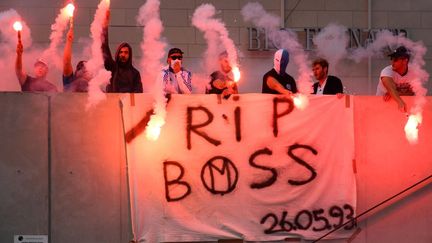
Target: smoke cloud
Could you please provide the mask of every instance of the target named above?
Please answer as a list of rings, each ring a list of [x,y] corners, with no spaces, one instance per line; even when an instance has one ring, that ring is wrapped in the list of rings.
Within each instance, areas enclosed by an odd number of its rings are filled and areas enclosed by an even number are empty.
[[[208,84],[208,75],[212,72],[219,69],[218,65],[218,56],[222,51],[226,51],[228,55],[228,60],[232,68],[239,66],[237,49],[233,40],[229,36],[229,32],[222,20],[215,18],[216,10],[214,6],[210,4],[203,4],[195,10],[192,19],[192,24],[203,33],[207,43],[207,49],[204,55],[204,68],[206,75],[198,79],[202,82],[199,82],[202,87]],[[204,88],[198,87],[201,91]]]
[[[165,64],[162,60],[165,58],[165,50],[167,46],[166,42],[162,39],[163,25],[160,16],[160,1],[156,0],[148,0],[140,9],[137,18],[137,23],[144,26],[143,37],[141,44],[142,56],[140,65],[143,78],[143,86],[146,91],[150,91],[154,93],[156,91],[163,94],[161,75],[162,70]]]
[[[49,47],[43,52],[42,57],[43,60],[51,60],[48,64],[51,68],[53,66],[58,69],[62,69],[63,65],[60,52],[58,47],[63,41],[64,33],[70,21],[70,16],[68,15],[68,11],[67,7],[63,7],[60,11],[55,20],[55,23],[51,26],[50,43]]]
[[[106,17],[106,13],[109,9],[109,1],[101,0],[96,11],[93,21],[90,28],[92,41],[91,48],[92,57],[86,64],[86,68],[93,74],[93,78],[90,80],[88,90],[88,101],[86,109],[88,109],[96,105],[103,100],[106,99],[106,95],[101,89],[106,86],[109,81],[111,77],[111,72],[106,70],[104,66],[103,56],[101,47],[102,45],[102,37],[103,23]]]
[[[245,21],[254,23],[253,24],[257,27],[265,29],[268,34],[269,38],[277,48],[282,48],[288,50],[298,68],[299,72],[296,82],[299,90],[301,93],[308,94],[312,93],[312,72],[310,67],[308,58],[302,46],[298,41],[297,35],[293,32],[288,30],[279,30],[279,18],[267,12],[261,4],[255,2],[253,3],[249,3],[244,6],[241,11],[243,17]]]
[[[312,39],[317,48],[316,52],[318,57],[324,58],[329,61],[330,65],[330,69],[337,66],[340,61],[347,56],[347,50],[349,39],[347,33],[347,29],[345,26],[334,24],[330,24],[320,31],[318,35],[317,35]]]
[[[162,77],[162,70],[164,66],[163,59],[165,54],[166,42],[161,39],[161,37],[163,30],[163,25],[160,16],[160,0],[148,0],[139,10],[139,16],[136,18],[138,23],[144,26],[143,37],[141,44],[141,48],[143,55],[141,62],[141,68],[144,90],[150,91],[154,98],[154,115],[152,115],[146,130],[147,136],[148,138],[150,132],[156,136],[151,139],[157,139],[161,128],[164,125],[166,116],[166,101]]]
[[[209,55],[215,55],[212,57],[218,57],[218,53],[213,53],[218,50],[217,46],[220,42],[228,54],[228,58],[231,66],[238,66],[238,58],[237,49],[235,45],[233,40],[229,37],[229,33],[224,24],[220,19],[215,19],[216,11],[214,6],[210,4],[203,4],[196,9],[193,16],[192,20],[192,24],[201,31],[204,32],[205,37],[208,42],[207,57],[210,58]],[[207,62],[211,62],[209,59]]]

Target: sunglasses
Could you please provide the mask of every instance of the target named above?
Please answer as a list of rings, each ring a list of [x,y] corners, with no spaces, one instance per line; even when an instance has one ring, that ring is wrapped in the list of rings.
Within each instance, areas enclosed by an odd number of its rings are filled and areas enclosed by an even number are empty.
[[[178,60],[176,59],[181,60],[182,60],[183,57],[181,56],[171,56],[170,58],[173,60]]]

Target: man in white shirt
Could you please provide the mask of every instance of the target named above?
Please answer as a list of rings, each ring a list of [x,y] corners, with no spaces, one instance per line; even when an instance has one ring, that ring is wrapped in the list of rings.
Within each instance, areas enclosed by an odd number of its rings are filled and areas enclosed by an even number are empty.
[[[164,90],[165,94],[190,94],[192,91],[191,76],[192,76],[191,72],[186,70],[182,67],[183,53],[180,48],[173,48],[169,50],[167,60],[168,66],[163,70],[163,74]]]
[[[377,89],[376,95],[382,95],[385,101],[388,101],[392,98],[397,102],[399,110],[403,112],[407,112],[407,108],[405,103],[400,96],[410,96],[414,95],[412,87],[410,83],[414,78],[414,73],[410,70],[408,65],[410,57],[410,52],[403,46],[401,46],[396,49],[390,54],[392,64],[386,67],[381,71],[380,78]]]

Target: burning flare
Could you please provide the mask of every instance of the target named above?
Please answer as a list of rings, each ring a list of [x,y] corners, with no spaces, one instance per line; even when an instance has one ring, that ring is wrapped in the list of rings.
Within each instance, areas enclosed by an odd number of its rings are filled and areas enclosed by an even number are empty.
[[[159,137],[161,130],[162,127],[165,123],[165,119],[161,116],[159,116],[155,114],[156,115],[152,115],[150,120],[147,126],[146,131],[146,138],[149,140],[156,141]]]
[[[75,6],[74,7],[73,3],[69,3],[66,7],[66,12],[69,17],[72,18],[74,14]]]
[[[143,55],[141,61],[142,73],[148,82],[146,86],[151,93],[154,100],[153,106],[154,108],[154,113],[151,117],[147,125],[145,133],[148,140],[156,141],[159,137],[162,127],[165,123],[165,119],[167,114],[166,108],[167,100],[164,93],[164,88],[162,78],[159,70],[163,69],[164,64],[162,60],[164,56],[166,44],[162,37],[163,28],[163,24],[160,18],[160,0],[148,0],[139,8],[139,16],[137,17],[137,21],[140,25],[144,26],[143,31],[143,39],[141,43],[141,48]]]
[[[418,127],[421,123],[422,121],[422,117],[421,113],[416,113],[418,114],[413,114],[409,115],[408,120],[404,128],[406,137],[410,144],[416,144],[418,141]]]
[[[303,110],[308,106],[309,102],[308,97],[306,95],[299,93],[294,95],[293,94],[293,99],[294,105],[297,109],[302,110]]]
[[[15,21],[13,25],[14,30],[17,31],[22,31],[22,29],[23,27],[21,22],[19,21]]]
[[[232,68],[232,72],[234,77],[234,81],[237,83],[240,79],[241,77],[241,73],[238,67],[236,66]]]

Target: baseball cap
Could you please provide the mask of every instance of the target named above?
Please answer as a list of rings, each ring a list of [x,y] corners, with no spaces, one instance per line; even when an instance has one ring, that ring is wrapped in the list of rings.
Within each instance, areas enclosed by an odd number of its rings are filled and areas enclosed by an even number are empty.
[[[177,53],[183,55],[183,51],[182,53],[181,49],[177,48],[171,48],[168,53],[168,57],[172,55],[172,54],[176,54]]]
[[[410,58],[410,51],[403,46],[401,46],[391,52],[388,56],[392,58],[392,59],[395,58],[403,57]]]
[[[34,66],[39,65],[43,65],[47,67],[48,67],[47,63],[43,60],[41,59],[37,59],[35,63],[34,62]]]

